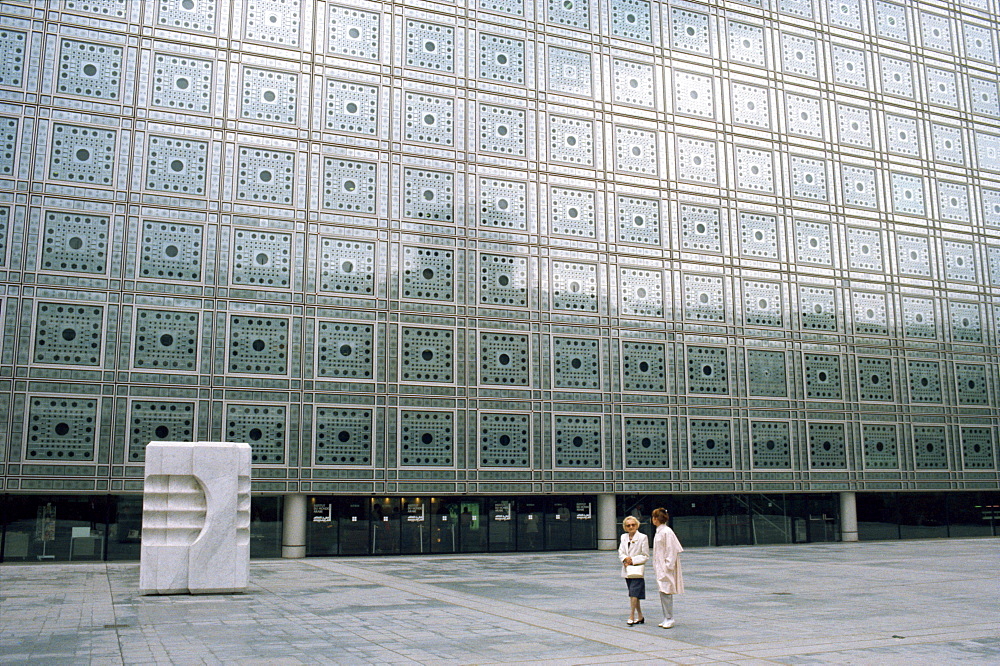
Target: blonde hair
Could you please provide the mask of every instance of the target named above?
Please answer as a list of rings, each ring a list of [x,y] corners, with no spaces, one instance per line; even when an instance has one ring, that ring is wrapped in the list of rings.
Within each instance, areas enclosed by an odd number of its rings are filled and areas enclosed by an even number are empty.
[[[630,522],[635,522],[637,527],[641,525],[641,522],[634,516],[629,515],[625,517],[622,523],[623,528]]]

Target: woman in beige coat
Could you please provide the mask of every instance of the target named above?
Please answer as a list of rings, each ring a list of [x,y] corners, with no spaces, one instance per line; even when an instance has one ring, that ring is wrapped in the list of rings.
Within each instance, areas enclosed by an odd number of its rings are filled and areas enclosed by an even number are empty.
[[[630,626],[637,624],[644,624],[644,618],[640,606],[640,601],[645,598],[645,578],[628,578],[626,574],[626,567],[633,565],[643,565],[649,558],[649,541],[646,535],[638,531],[639,522],[634,516],[627,516],[623,522],[623,528],[626,533],[621,536],[620,545],[618,551],[619,558],[622,563],[621,576],[626,579],[630,600],[630,613],[626,624]]]
[[[668,629],[674,626],[673,613],[673,595],[682,593],[684,588],[679,556],[683,549],[675,534],[667,524],[669,516],[666,510],[662,508],[658,508],[652,511],[652,522],[656,526],[656,530],[653,541],[653,552],[652,557],[654,574],[657,581],[664,618],[659,627]]]

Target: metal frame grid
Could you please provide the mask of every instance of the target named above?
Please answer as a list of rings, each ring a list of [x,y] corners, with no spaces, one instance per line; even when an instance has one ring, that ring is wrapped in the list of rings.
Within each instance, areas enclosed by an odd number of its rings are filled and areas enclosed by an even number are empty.
[[[122,3],[114,18],[87,12],[89,4],[31,0],[0,6],[0,341],[0,492],[137,492],[146,437],[248,438],[256,451],[255,493],[522,493],[763,492],[998,488],[995,435],[1000,423],[1000,9],[995,2],[815,2],[803,0],[676,4],[663,0],[385,2],[321,0]]]

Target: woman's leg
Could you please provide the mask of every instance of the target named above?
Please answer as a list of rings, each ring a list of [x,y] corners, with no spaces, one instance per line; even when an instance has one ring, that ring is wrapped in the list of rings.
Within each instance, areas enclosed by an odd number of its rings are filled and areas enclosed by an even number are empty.
[[[635,620],[639,618],[638,610],[638,606],[639,602],[638,598],[634,597],[629,597],[630,605],[630,609],[629,620]]]
[[[673,619],[673,595],[660,592],[659,594],[665,623],[671,622]]]

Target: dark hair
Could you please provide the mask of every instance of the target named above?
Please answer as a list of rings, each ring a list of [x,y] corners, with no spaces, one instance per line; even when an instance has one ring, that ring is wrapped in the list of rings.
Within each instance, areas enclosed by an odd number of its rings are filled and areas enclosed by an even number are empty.
[[[666,524],[669,519],[669,515],[665,508],[660,507],[653,510],[651,516],[655,519],[661,524]]]

